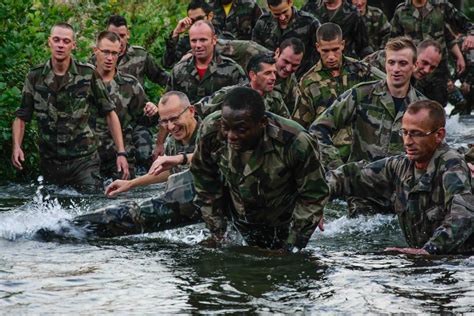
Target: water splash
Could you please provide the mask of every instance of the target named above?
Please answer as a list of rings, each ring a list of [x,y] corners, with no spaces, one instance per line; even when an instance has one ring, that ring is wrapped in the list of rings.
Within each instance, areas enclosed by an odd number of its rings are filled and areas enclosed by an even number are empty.
[[[393,215],[387,215],[377,214],[372,216],[361,216],[354,218],[348,218],[347,216],[343,216],[330,222],[325,225],[324,237],[329,237],[339,235],[349,234],[361,232],[369,233],[380,229],[388,225],[394,227],[396,226],[396,221]]]

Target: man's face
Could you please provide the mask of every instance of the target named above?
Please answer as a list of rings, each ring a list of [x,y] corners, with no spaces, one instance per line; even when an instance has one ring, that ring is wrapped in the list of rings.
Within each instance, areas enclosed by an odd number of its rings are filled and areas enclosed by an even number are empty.
[[[358,10],[362,15],[365,15],[367,6],[367,0],[352,0],[352,3]]]
[[[297,71],[302,61],[303,57],[303,53],[295,54],[293,49],[290,45],[281,51],[278,48],[275,53],[276,62],[275,64],[278,76],[279,77],[284,79],[288,77],[293,73]]]
[[[250,71],[249,75],[251,83],[252,88],[258,91],[261,91],[265,93],[270,92],[273,90],[276,78],[276,68],[275,64],[260,63],[262,64],[260,66],[261,68],[259,72]]]
[[[411,77],[414,71],[415,67],[413,61],[414,56],[413,51],[409,48],[405,48],[397,51],[390,50],[386,50],[386,63],[387,83],[392,86],[396,88],[402,87],[409,83]]]
[[[402,130],[403,130],[409,133],[403,136],[404,147],[408,158],[416,163],[417,166],[424,165],[431,160],[431,158],[436,149],[444,139],[445,131],[444,127],[440,128],[436,130],[437,126],[433,126],[429,116],[429,111],[425,109],[421,109],[418,113],[414,114],[406,112],[405,113],[402,119]],[[428,133],[432,133],[427,136],[411,136],[414,134],[425,135]]]
[[[254,122],[254,121],[249,110],[232,110],[229,106],[224,106],[222,109],[221,132],[230,147],[234,150],[242,152],[245,151],[255,149],[263,136],[263,129],[266,125],[266,121],[264,118],[259,122]]]
[[[192,9],[187,12],[187,16],[193,21],[193,23],[199,20],[207,20],[207,16],[203,9],[202,8],[198,8],[196,9]]]
[[[201,61],[205,61],[213,57],[214,47],[216,44],[216,38],[209,26],[205,24],[199,24],[198,26],[194,25],[190,28],[189,33],[190,43],[192,51],[193,56],[197,59]]]
[[[113,32],[118,34],[121,40],[121,55],[123,55],[127,49],[128,41],[130,37],[130,33],[127,27],[123,25],[118,27],[112,24],[110,24],[107,29],[107,31]]]
[[[120,41],[113,42],[105,38],[103,38],[94,49],[94,53],[96,57],[96,66],[106,72],[114,71],[117,63],[118,57],[121,51],[121,45]]]
[[[429,46],[419,54],[418,54],[413,75],[418,81],[422,79],[433,72],[438,66],[441,60],[441,54],[435,50],[434,46]]]
[[[177,96],[173,95],[167,101],[166,105],[159,103],[158,106],[158,113],[160,118],[160,122],[167,122],[167,124],[162,124],[172,136],[174,138],[180,141],[185,140],[189,140],[194,132],[193,125],[194,127],[195,120],[194,116],[195,110],[193,106],[186,107],[181,104],[180,100]]]
[[[72,50],[76,47],[76,43],[74,39],[74,34],[72,30],[67,28],[59,27],[55,27],[51,30],[51,34],[48,38],[48,46],[50,47],[52,58],[58,61],[63,61],[70,57]]]
[[[321,60],[324,66],[325,67],[332,70],[341,68],[342,63],[342,59],[344,47],[344,41],[341,37],[333,40],[329,41],[320,40],[316,45],[316,47],[321,57]]]
[[[283,0],[279,5],[275,6],[268,6],[271,13],[273,17],[277,20],[278,20],[280,28],[285,29],[290,21],[293,13],[292,10],[292,0]]]

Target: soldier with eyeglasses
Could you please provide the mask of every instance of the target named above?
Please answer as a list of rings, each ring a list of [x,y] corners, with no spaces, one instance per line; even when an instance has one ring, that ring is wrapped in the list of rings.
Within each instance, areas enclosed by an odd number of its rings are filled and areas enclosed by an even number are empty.
[[[434,100],[421,100],[409,105],[402,118],[402,127],[399,132],[403,139],[405,154],[382,159],[365,165],[361,162],[348,163],[335,170],[327,172],[326,177],[328,181],[332,198],[354,196],[361,198],[378,198],[389,202],[391,210],[396,214],[408,247],[403,245],[384,249],[400,253],[420,255],[461,253],[474,251],[474,202],[471,173],[463,156],[444,142],[446,132],[445,125],[446,118],[443,107]]]

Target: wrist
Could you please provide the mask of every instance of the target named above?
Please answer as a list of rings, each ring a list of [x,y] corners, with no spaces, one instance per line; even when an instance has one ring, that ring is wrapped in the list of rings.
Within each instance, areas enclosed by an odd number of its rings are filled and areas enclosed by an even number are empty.
[[[125,151],[117,151],[116,154],[117,159],[119,157],[123,157],[128,158],[128,153]]]
[[[186,153],[182,152],[179,154],[183,157],[182,158],[180,165],[186,165],[188,162],[188,158]]]

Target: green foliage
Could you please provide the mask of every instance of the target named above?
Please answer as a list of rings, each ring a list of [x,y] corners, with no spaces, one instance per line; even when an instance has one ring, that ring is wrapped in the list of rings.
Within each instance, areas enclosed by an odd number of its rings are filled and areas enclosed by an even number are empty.
[[[2,30],[0,34],[0,165],[0,180],[29,179],[38,173],[37,127],[34,123],[27,124],[23,145],[26,156],[25,171],[21,173],[15,171],[10,161],[11,151],[11,124],[14,118],[14,113],[21,101],[21,91],[25,77],[31,67],[37,64],[45,62],[49,57],[49,51],[47,45],[47,39],[50,29],[55,23],[64,21],[72,24],[77,33],[77,48],[73,55],[80,60],[87,61],[92,52],[91,48],[94,42],[96,34],[104,29],[107,18],[112,14],[124,15],[128,20],[132,34],[130,44],[144,46],[159,62],[163,54],[165,46],[165,39],[176,24],[177,20],[185,15],[188,1],[150,0],[140,1],[108,0],[28,0],[24,1],[2,0],[0,4],[0,26]],[[157,101],[163,89],[149,82],[145,82],[145,89],[151,101]]]

